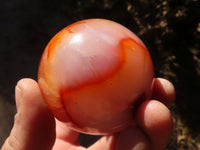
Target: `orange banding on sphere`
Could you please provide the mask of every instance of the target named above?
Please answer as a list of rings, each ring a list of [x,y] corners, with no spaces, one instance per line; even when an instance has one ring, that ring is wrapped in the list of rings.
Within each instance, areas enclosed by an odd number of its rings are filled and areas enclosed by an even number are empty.
[[[42,56],[38,73],[38,81],[44,98],[54,116],[68,126],[77,131],[90,134],[98,134],[102,135],[117,132],[131,125],[135,125],[134,115],[135,105],[140,101],[150,98],[151,94],[151,86],[154,75],[154,71],[152,61],[147,49],[141,40],[132,32],[123,26],[115,22],[103,19],[87,19],[73,24],[60,31],[48,44]]]

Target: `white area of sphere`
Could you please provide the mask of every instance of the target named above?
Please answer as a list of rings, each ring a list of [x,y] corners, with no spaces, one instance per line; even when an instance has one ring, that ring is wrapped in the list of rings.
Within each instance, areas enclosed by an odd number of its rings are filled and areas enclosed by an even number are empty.
[[[86,23],[78,24],[69,28],[75,33],[68,33],[63,39],[60,44],[56,47],[54,61],[54,65],[52,72],[56,78],[58,86],[61,87],[73,88],[78,85],[90,82],[103,76],[111,70],[115,70],[119,66],[121,62],[119,61],[120,55],[119,43],[121,39],[130,37],[137,41],[140,44],[144,45],[139,38],[130,31],[124,27],[116,23],[109,21],[103,21],[87,20]]]

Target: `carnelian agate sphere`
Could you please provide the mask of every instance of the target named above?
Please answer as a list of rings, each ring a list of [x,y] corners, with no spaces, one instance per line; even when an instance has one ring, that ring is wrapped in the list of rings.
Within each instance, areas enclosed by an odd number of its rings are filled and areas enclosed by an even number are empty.
[[[77,131],[90,134],[102,135],[119,131],[131,125],[135,125],[134,114],[135,106],[140,101],[150,98],[152,81],[154,77],[154,71],[152,61],[147,49],[141,40],[132,32],[123,26],[115,22],[103,19],[89,19],[78,22],[66,27],[54,36],[47,46],[42,56],[39,68],[38,78],[40,87],[44,98],[54,116],[59,120],[63,122],[68,126]]]

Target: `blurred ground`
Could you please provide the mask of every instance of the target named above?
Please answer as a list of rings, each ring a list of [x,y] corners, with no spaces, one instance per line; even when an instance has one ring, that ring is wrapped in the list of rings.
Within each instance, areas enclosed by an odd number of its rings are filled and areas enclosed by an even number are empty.
[[[7,102],[1,97],[0,98],[0,145],[2,145],[4,140],[7,138],[8,134],[9,133],[12,126],[14,113],[15,113],[15,109],[14,105],[11,104]]]
[[[19,79],[26,77],[37,79],[37,70],[40,58],[44,48],[52,36],[67,25],[79,20],[89,18],[104,18],[113,20],[124,25],[140,36],[148,48],[154,61],[156,76],[167,78],[174,83],[177,91],[177,99],[172,108],[174,116],[175,128],[169,148],[171,150],[175,149],[182,150],[186,149],[191,150],[199,149],[198,145],[200,137],[200,108],[199,110],[200,73],[200,1],[196,0],[160,0],[156,1],[150,0],[149,1],[139,0],[134,1],[130,0],[58,0],[36,0],[32,1],[20,0],[5,0],[1,2],[0,9],[0,70],[1,68],[0,77],[0,146],[9,134],[10,129],[12,125],[15,111],[14,92],[14,87]]]

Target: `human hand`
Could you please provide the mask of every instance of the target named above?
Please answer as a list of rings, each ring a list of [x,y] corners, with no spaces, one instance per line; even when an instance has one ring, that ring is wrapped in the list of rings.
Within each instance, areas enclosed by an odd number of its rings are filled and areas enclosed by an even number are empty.
[[[85,150],[86,148],[80,146],[78,139],[79,135],[80,134],[72,130],[57,120],[52,116],[43,99],[38,85],[34,80],[30,79],[23,79],[18,82],[16,89],[16,97],[17,113],[15,116],[15,120],[13,128],[11,131],[10,135],[5,142],[1,150],[62,150],[66,149],[73,150]],[[167,107],[169,107],[172,103],[175,98],[175,91],[173,85],[168,81],[164,79],[158,78],[154,80],[152,95],[152,100],[148,100],[142,103],[137,110],[136,115],[137,126],[130,127],[118,133],[111,135],[104,136],[91,146],[87,149],[91,150],[130,150],[128,149],[137,150],[164,150],[169,140],[172,131],[173,125],[171,117],[170,112]]]

